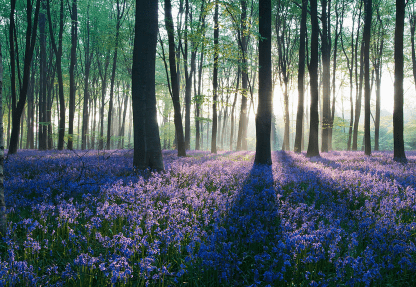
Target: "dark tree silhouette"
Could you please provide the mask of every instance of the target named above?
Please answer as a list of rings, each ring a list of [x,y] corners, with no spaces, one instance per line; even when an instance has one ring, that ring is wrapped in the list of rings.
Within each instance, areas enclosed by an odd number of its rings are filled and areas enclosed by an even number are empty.
[[[75,111],[75,95],[76,91],[75,78],[75,68],[77,56],[76,54],[78,30],[77,4],[77,0],[72,0],[72,8],[70,9],[71,21],[71,48],[70,63],[69,74],[70,78],[69,99],[69,120],[68,135],[68,139],[67,148],[72,150],[73,146],[74,119]]]
[[[270,140],[271,126],[272,96],[271,58],[271,0],[259,0],[259,33],[260,37],[259,42],[259,89],[258,94],[259,98],[256,119],[256,148],[255,163],[272,165],[271,154],[271,144]]]
[[[319,156],[318,129],[319,124],[318,105],[318,42],[319,30],[317,12],[317,0],[310,0],[311,24],[312,24],[311,43],[311,57],[308,69],[309,69],[310,79],[311,96],[310,115],[310,127],[309,140],[307,154],[308,157]]]
[[[2,55],[1,42],[0,45],[0,237],[4,236],[6,233],[7,226],[6,209],[4,193],[4,148],[3,127],[3,96],[2,92],[3,82],[3,74]]]
[[[395,39],[394,51],[395,69],[394,98],[393,124],[394,144],[394,160],[401,162],[407,162],[404,149],[403,128],[403,77],[404,73],[403,68],[403,38],[404,28],[405,6],[405,0],[396,0],[396,16]]]
[[[170,75],[170,79],[172,90],[172,98],[174,109],[174,121],[176,133],[176,139],[178,151],[178,156],[186,156],[185,141],[184,137],[183,128],[179,95],[179,86],[177,73],[176,66],[175,53],[174,32],[174,28],[172,15],[171,8],[171,0],[165,0],[165,24],[168,36],[169,48],[169,59]]]
[[[157,119],[155,87],[155,71],[156,49],[158,29],[158,1],[144,1],[136,0],[136,15],[132,73],[132,93],[133,111],[134,133],[134,153],[133,164],[135,168],[143,170],[148,168],[159,170],[164,170]]]
[[[217,133],[217,96],[218,90],[217,92],[218,80],[218,41],[219,36],[218,13],[218,1],[215,1],[214,24],[214,58],[213,81],[213,105],[212,103],[213,111],[212,129],[211,146],[211,153],[217,153],[216,143]]]
[[[300,36],[299,55],[298,78],[298,104],[296,126],[296,131],[294,151],[300,153],[302,150],[302,136],[304,108],[304,94],[305,60],[305,47],[307,27],[306,25],[308,0],[302,0],[302,9],[300,29]]]
[[[35,13],[33,23],[32,22],[32,9],[33,11],[32,1],[27,0],[27,7],[26,12],[27,24],[25,44],[24,69],[23,74],[23,79],[21,82],[19,97],[19,101],[17,103],[17,99],[15,85],[15,65],[19,66],[19,61],[15,58],[14,47],[15,43],[14,32],[15,28],[14,15],[16,0],[11,0],[10,27],[10,38],[9,36],[10,44],[11,79],[12,95],[12,130],[10,138],[8,154],[15,154],[17,151],[18,142],[20,131],[20,125],[21,117],[26,101],[30,75],[30,69],[36,38],[40,5],[40,0],[36,1]],[[19,83],[20,81],[20,71],[19,74]]]
[[[49,29],[51,40],[52,47],[55,54],[56,60],[56,64],[58,80],[60,109],[59,110],[59,121],[58,144],[58,150],[63,150],[64,145],[65,123],[65,103],[63,87],[63,83],[62,64],[61,66],[62,58],[62,43],[64,23],[64,5],[63,0],[60,0],[60,11],[59,26],[58,43],[58,47],[57,47],[53,33],[52,26],[53,28],[50,10],[50,1],[46,1],[47,3],[47,11],[49,23]]]
[[[364,37],[364,61],[365,93],[365,125],[364,129],[365,149],[365,155],[371,155],[371,148],[370,125],[370,98],[371,94],[370,79],[369,53],[370,47],[371,29],[372,11],[372,0],[365,0],[365,16],[364,33],[363,37]]]

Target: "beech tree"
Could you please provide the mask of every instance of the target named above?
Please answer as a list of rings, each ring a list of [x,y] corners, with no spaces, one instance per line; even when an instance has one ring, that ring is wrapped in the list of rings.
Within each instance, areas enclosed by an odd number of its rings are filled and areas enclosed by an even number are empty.
[[[405,0],[396,0],[396,20],[394,44],[395,75],[394,90],[394,102],[393,123],[394,145],[394,160],[401,162],[407,162],[407,161],[404,149],[403,126],[403,78],[404,74],[403,57],[403,37],[404,29],[405,7]]]
[[[372,0],[365,0],[365,15],[364,36],[363,34],[364,42],[364,51],[365,87],[365,133],[364,137],[365,141],[365,155],[371,155],[371,148],[370,125],[370,81],[370,73],[369,58],[371,30],[372,10]]]
[[[271,125],[272,95],[271,59],[271,0],[259,0],[259,81],[258,106],[256,118],[256,148],[255,163],[271,165],[272,164],[271,155],[271,145],[270,141]]]
[[[308,67],[310,76],[311,101],[310,110],[310,128],[308,148],[307,152],[307,156],[310,157],[319,156],[318,129],[319,124],[318,103],[318,41],[319,31],[317,11],[317,0],[310,0],[311,27],[311,55],[310,62]]]
[[[300,30],[299,58],[298,67],[298,104],[296,122],[296,131],[294,151],[300,153],[302,150],[302,140],[303,128],[304,106],[304,96],[305,62],[305,53],[307,26],[306,27],[308,2],[307,0],[302,0],[302,8]]]
[[[26,16],[27,24],[25,42],[24,67],[23,76],[21,80],[20,70],[18,70],[19,85],[19,101],[17,101],[16,84],[16,65],[18,69],[20,64],[18,58],[15,57],[15,50],[18,50],[17,43],[17,39],[15,39],[15,28],[14,13],[16,4],[16,0],[11,0],[10,26],[9,31],[10,52],[11,80],[12,108],[12,131],[10,136],[9,149],[8,154],[14,154],[17,152],[18,142],[21,126],[20,128],[21,117],[26,101],[28,89],[30,73],[30,67],[35,46],[40,6],[40,0],[37,0],[36,3],[33,24],[32,21],[32,12],[33,8],[31,0],[27,0]]]
[[[135,168],[142,170],[149,168],[159,170],[164,170],[157,119],[155,84],[155,71],[156,51],[158,28],[158,1],[144,1],[136,0],[135,36],[134,41],[132,75],[132,89],[134,132],[134,153],[133,164]]]
[[[6,210],[4,191],[4,146],[3,125],[3,92],[2,94],[3,88],[3,75],[2,52],[2,47],[0,42],[0,237],[5,236],[7,227]]]

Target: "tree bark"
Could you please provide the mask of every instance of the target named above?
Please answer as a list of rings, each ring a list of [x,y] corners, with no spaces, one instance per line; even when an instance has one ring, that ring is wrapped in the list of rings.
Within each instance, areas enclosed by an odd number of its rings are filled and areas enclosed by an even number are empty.
[[[371,95],[370,78],[369,54],[370,46],[371,31],[372,9],[372,0],[365,0],[365,17],[364,36],[363,34],[364,40],[364,51],[365,87],[365,125],[364,129],[365,149],[365,155],[371,155],[371,148],[370,125],[370,99]]]
[[[32,4],[30,0],[27,0],[27,19],[26,42],[24,62],[24,68],[22,84],[20,90],[19,101],[17,102],[15,89],[13,87],[15,84],[15,78],[14,76],[15,70],[11,68],[12,77],[11,82],[12,89],[14,93],[12,91],[12,107],[14,111],[12,114],[12,130],[10,138],[9,149],[8,154],[14,154],[17,152],[18,142],[20,131],[20,124],[21,116],[25,106],[30,76],[30,66],[32,59],[36,38],[40,5],[40,0],[36,1],[35,15],[32,27]],[[11,67],[15,64],[14,46],[14,39],[12,30],[10,33],[10,55]],[[16,0],[11,0],[10,29],[14,29],[14,12]]]
[[[170,76],[172,91],[172,98],[174,109],[174,120],[177,140],[178,156],[182,157],[186,156],[185,141],[184,137],[182,121],[179,94],[179,86],[178,79],[176,71],[175,48],[174,37],[174,28],[171,9],[171,0],[165,0],[165,24],[168,36],[169,48],[169,56]]]
[[[49,29],[51,40],[52,47],[54,51],[56,59],[56,63],[58,79],[60,108],[59,111],[60,114],[59,119],[58,146],[58,150],[63,150],[64,145],[65,125],[65,113],[66,115],[65,103],[63,87],[63,78],[61,61],[62,55],[62,43],[64,23],[64,15],[63,0],[60,0],[60,12],[59,25],[58,44],[57,48],[56,44],[52,29],[52,21],[50,11],[50,1],[46,1],[47,3],[47,11],[49,23]]]
[[[78,25],[77,12],[77,0],[72,0],[72,7],[70,11],[71,17],[71,44],[70,67],[69,71],[70,77],[70,82],[69,105],[69,118],[68,139],[67,148],[71,150],[73,149],[73,134],[74,130],[75,102],[76,87],[75,82],[75,72],[76,58],[77,36],[77,29]]]
[[[297,110],[296,131],[294,151],[298,153],[302,151],[303,118],[304,112],[304,95],[305,61],[305,47],[307,28],[306,26],[308,2],[307,0],[302,0],[302,9],[300,29],[300,38],[299,55],[298,78],[298,106]]]
[[[93,55],[92,50],[90,53],[90,32],[89,9],[89,5],[88,5],[86,14],[86,34],[87,32],[86,38],[84,44],[85,69],[84,74],[84,91],[83,108],[83,112],[81,145],[81,150],[85,150],[87,147],[87,138],[89,122],[89,107],[88,107],[90,99],[89,88],[89,77],[91,64]]]
[[[404,73],[403,60],[403,38],[404,28],[405,6],[405,0],[396,0],[396,19],[394,49],[395,71],[394,96],[393,128],[394,138],[394,160],[400,162],[407,162],[404,148],[403,129],[403,77]]]
[[[248,82],[248,77],[247,54],[247,49],[249,38],[247,31],[247,11],[246,0],[240,0],[241,8],[241,31],[239,31],[239,44],[242,55],[241,64],[242,68],[241,73],[241,84],[242,88],[241,92],[242,94],[240,115],[238,132],[237,139],[237,150],[247,150],[247,131],[248,119],[247,112]]]
[[[39,109],[39,122],[38,120],[39,131],[38,135],[39,139],[39,150],[47,150],[47,142],[46,109],[47,111],[46,103],[46,99],[47,75],[46,56],[46,17],[44,12],[45,0],[41,1],[42,8],[39,14],[39,31],[40,59],[39,74],[40,78]]]
[[[148,168],[158,170],[164,170],[159,134],[159,128],[157,122],[156,97],[155,88],[155,72],[156,50],[158,27],[158,1],[144,1],[136,0],[136,12],[135,31],[132,72],[132,90],[133,110],[134,132],[134,153],[133,164],[135,168],[143,170]]]
[[[321,46],[322,54],[322,82],[323,86],[322,105],[322,141],[321,152],[328,152],[329,127],[330,125],[330,45],[329,41],[330,35],[328,32],[330,26],[329,19],[329,13],[327,12],[328,0],[321,0],[322,8],[322,42]]]
[[[256,120],[256,146],[255,163],[271,165],[272,164],[271,155],[271,143],[270,139],[271,127],[272,97],[271,57],[271,0],[259,0],[259,32],[260,36],[259,43],[259,99]]]
[[[1,42],[0,44],[0,236],[1,238],[6,235],[7,227],[6,207],[5,203],[4,188],[4,148],[3,127],[3,95],[2,91],[3,83],[3,74],[2,55]]]
[[[213,102],[212,106],[213,114],[212,125],[211,148],[211,153],[217,153],[217,146],[216,148],[217,140],[217,103],[217,99],[218,93],[217,89],[218,83],[218,58],[219,50],[218,45],[219,39],[218,41],[219,36],[218,13],[218,0],[215,1],[214,24],[214,56],[213,79]]]
[[[319,156],[318,129],[319,125],[318,102],[318,96],[319,98],[318,89],[318,42],[319,30],[317,12],[317,0],[310,0],[311,22],[312,26],[311,41],[311,57],[308,69],[310,76],[311,97],[310,114],[310,130],[308,148],[307,152],[307,156],[310,157]]]

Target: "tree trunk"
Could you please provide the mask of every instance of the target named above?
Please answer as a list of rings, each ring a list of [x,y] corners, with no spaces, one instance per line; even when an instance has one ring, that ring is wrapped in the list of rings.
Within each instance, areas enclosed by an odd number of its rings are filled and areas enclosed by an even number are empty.
[[[171,0],[165,0],[165,24],[168,36],[169,48],[169,55],[170,75],[172,91],[172,98],[174,109],[174,119],[176,134],[177,142],[178,156],[182,157],[186,156],[185,141],[183,131],[180,102],[179,95],[179,86],[178,79],[176,71],[175,48],[174,37],[174,29],[172,17],[171,6]]]
[[[247,108],[248,86],[248,77],[247,54],[247,49],[249,38],[247,31],[247,11],[246,0],[240,0],[241,8],[241,30],[239,33],[239,44],[242,54],[242,91],[241,89],[242,94],[240,115],[238,132],[237,139],[237,150],[247,150],[247,127],[248,123]]]
[[[75,101],[76,88],[75,81],[75,67],[76,63],[77,31],[78,22],[77,17],[77,0],[72,0],[71,17],[71,44],[70,67],[69,71],[70,77],[70,84],[69,107],[69,118],[68,139],[67,148],[71,150],[73,147],[73,133],[74,129]]]
[[[235,116],[235,110],[237,99],[238,92],[239,88],[239,84],[241,71],[241,67],[239,64],[237,72],[237,80],[234,98],[232,107],[231,116],[231,120],[230,129],[231,127],[230,134],[230,151],[234,150],[233,149],[234,137]]]
[[[271,57],[271,0],[259,0],[259,33],[260,37],[259,44],[259,89],[258,93],[259,97],[258,108],[256,118],[256,146],[255,163],[271,165],[272,164],[271,155],[271,143],[270,139],[271,127],[272,97]]]
[[[66,112],[64,95],[63,86],[63,78],[61,61],[62,55],[62,43],[64,23],[64,17],[63,0],[60,0],[60,18],[59,22],[58,47],[56,45],[52,29],[52,21],[50,11],[50,1],[46,1],[47,3],[47,11],[49,22],[49,29],[51,40],[52,45],[55,55],[56,59],[56,63],[58,78],[59,94],[60,110],[60,114],[58,138],[58,150],[63,150],[64,145],[65,125],[65,117]]]
[[[328,32],[330,25],[331,24],[327,22],[330,20],[329,14],[327,11],[327,6],[329,6],[327,0],[322,0],[322,43],[321,47],[322,53],[322,82],[323,86],[322,103],[322,144],[321,148],[322,152],[328,152],[329,127],[330,125],[330,47],[330,35]]]
[[[302,142],[303,126],[304,104],[304,91],[305,57],[305,46],[307,29],[306,25],[308,0],[302,0],[302,8],[300,32],[299,60],[298,73],[298,104],[296,126],[296,131],[294,151],[298,153],[302,152]]]
[[[26,149],[33,149],[34,147],[34,137],[33,139],[34,133],[33,127],[34,121],[34,102],[35,80],[35,66],[32,60],[31,70],[32,69],[31,73],[31,77],[30,84],[28,92],[27,115],[27,136]]]
[[[30,76],[30,64],[32,60],[33,53],[36,40],[36,35],[37,31],[40,6],[40,0],[36,1],[35,15],[32,27],[32,5],[31,1],[27,0],[27,10],[26,8],[27,18],[26,43],[24,62],[24,68],[22,85],[20,89],[20,95],[19,100],[16,105],[16,92],[13,87],[15,84],[15,70],[12,66],[15,64],[14,45],[13,28],[14,30],[14,13],[16,0],[12,0],[11,3],[10,26],[10,56],[12,77],[11,81],[12,91],[12,107],[14,111],[12,114],[12,130],[11,134],[8,154],[14,154],[17,152],[18,142],[20,131],[20,124],[21,116],[25,106]],[[16,66],[20,66],[18,62]]]
[[[310,0],[311,22],[312,26],[311,41],[311,57],[309,66],[311,94],[310,117],[310,130],[308,148],[307,152],[307,156],[310,157],[319,156],[318,129],[319,125],[318,102],[319,93],[318,92],[318,42],[319,30],[317,12],[317,0]]]
[[[39,105],[39,123],[38,121],[39,129],[39,150],[47,150],[47,142],[46,109],[47,111],[46,102],[46,93],[47,81],[46,50],[46,19],[44,11],[45,1],[46,0],[42,0],[42,8],[39,14],[39,29],[40,37],[39,35],[40,55],[40,69],[39,73],[40,77],[40,82]]]
[[[217,142],[216,137],[217,139],[217,99],[218,93],[217,89],[218,83],[218,56],[219,52],[218,41],[219,35],[218,12],[218,0],[215,1],[214,25],[214,56],[213,79],[213,102],[212,106],[213,114],[212,125],[211,148],[211,153],[217,153],[217,148],[216,146]]]
[[[107,128],[107,148],[110,149],[111,147],[111,135],[112,130],[111,128],[112,120],[113,100],[114,86],[116,69],[117,63],[118,45],[119,37],[119,33],[121,22],[124,12],[124,7],[126,6],[120,7],[120,2],[121,1],[117,0],[117,17],[115,41],[114,55],[113,60],[112,73],[110,87],[110,97],[109,104]]]
[[[133,56],[132,77],[132,90],[133,110],[134,132],[134,153],[133,164],[135,168],[143,170],[148,168],[159,170],[164,170],[159,134],[159,128],[157,122],[156,96],[155,89],[155,73],[156,51],[158,28],[158,1],[142,1],[136,0],[136,10],[135,33]]]
[[[2,238],[6,235],[7,227],[6,209],[4,191],[4,148],[3,127],[3,95],[2,91],[3,81],[3,74],[2,55],[1,42],[0,45],[0,238]]]
[[[403,129],[403,76],[404,72],[403,63],[403,38],[404,28],[405,6],[405,0],[396,0],[396,15],[395,38],[394,53],[395,67],[394,100],[393,125],[394,141],[394,160],[400,162],[407,162],[404,148]]]
[[[369,54],[370,46],[371,31],[372,9],[372,0],[365,0],[365,17],[364,32],[363,36],[364,40],[364,51],[365,87],[365,125],[364,129],[365,147],[365,155],[371,155],[371,148],[370,125],[370,99],[371,95],[370,78]]]
[[[354,126],[352,150],[356,151],[358,146],[358,129],[361,111],[362,97],[362,87],[364,71],[364,63],[363,59],[364,51],[364,43],[360,43],[362,44],[361,48],[360,59],[360,69],[359,84],[357,85],[356,92],[356,96],[355,115]],[[356,66],[357,68],[357,64],[356,62]]]
[[[86,38],[84,41],[84,55],[85,61],[84,59],[85,64],[84,79],[84,89],[83,110],[82,129],[81,134],[82,132],[81,141],[81,150],[85,150],[87,147],[87,138],[89,122],[89,103],[90,99],[89,86],[89,78],[91,62],[92,62],[93,52],[90,52],[90,32],[89,9],[89,5],[88,5],[86,14]]]

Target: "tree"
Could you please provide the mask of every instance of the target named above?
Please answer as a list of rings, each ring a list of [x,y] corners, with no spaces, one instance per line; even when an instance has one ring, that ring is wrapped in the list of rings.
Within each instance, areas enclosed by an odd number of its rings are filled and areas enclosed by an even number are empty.
[[[46,115],[47,109],[46,95],[47,91],[47,75],[46,54],[46,18],[44,9],[45,7],[45,0],[41,1],[42,8],[39,14],[39,29],[40,59],[40,69],[39,73],[40,77],[39,108],[39,123],[39,134],[38,132],[39,140],[39,150],[47,150],[47,127],[46,125],[47,119]]]
[[[132,93],[133,111],[134,133],[134,153],[133,164],[135,168],[142,170],[149,168],[159,170],[164,170],[159,134],[159,129],[157,121],[156,99],[155,86],[155,72],[156,50],[158,27],[158,1],[144,1],[136,0],[136,8],[135,31],[132,72]]]
[[[90,49],[90,27],[89,10],[90,6],[88,2],[87,6],[86,17],[86,31],[84,41],[84,67],[85,65],[84,74],[84,89],[83,112],[82,134],[81,139],[81,150],[85,150],[87,146],[87,139],[89,119],[89,109],[88,104],[90,100],[89,81],[90,71],[93,55],[93,49]]]
[[[403,64],[403,38],[404,28],[405,6],[405,0],[396,0],[396,21],[395,32],[394,49],[395,71],[394,96],[393,126],[394,142],[394,160],[400,162],[407,162],[404,149],[403,128],[403,79],[404,71]]]
[[[60,104],[59,113],[60,113],[59,118],[58,144],[58,150],[63,150],[64,145],[65,123],[65,114],[66,114],[64,94],[63,87],[63,77],[61,61],[62,59],[62,44],[64,24],[64,16],[63,1],[65,0],[60,0],[59,26],[58,43],[58,47],[57,47],[53,33],[52,26],[52,20],[50,10],[50,1],[46,1],[47,3],[47,10],[49,22],[49,28],[52,47],[55,54],[58,80],[59,94],[59,100]]]
[[[310,76],[311,101],[310,110],[310,128],[308,148],[307,152],[307,156],[310,157],[319,156],[318,129],[319,124],[318,105],[318,40],[319,30],[317,12],[317,0],[310,0],[310,8],[312,29],[311,34],[311,57],[310,62],[308,68]]]
[[[370,78],[369,55],[370,45],[371,31],[372,9],[372,0],[365,0],[365,13],[364,36],[363,34],[364,42],[364,70],[365,70],[364,74],[365,78],[365,129],[364,133],[365,143],[365,155],[371,155],[371,148],[370,125],[370,98],[371,94],[370,83]]]
[[[3,82],[3,73],[2,56],[1,41],[0,43],[0,237],[5,236],[7,227],[6,209],[4,193],[4,149],[3,128],[3,96],[2,92]]]
[[[116,18],[116,29],[114,53],[113,59],[112,74],[110,84],[110,95],[108,115],[107,136],[107,149],[110,149],[111,132],[112,130],[111,128],[112,120],[113,100],[114,86],[117,63],[118,48],[120,33],[121,20],[123,19],[126,7],[126,1],[124,0],[122,1],[122,5],[120,5],[120,0],[116,0],[116,11],[117,9]]]
[[[219,54],[218,47],[219,30],[218,19],[218,0],[215,1],[214,24],[214,58],[213,81],[213,105],[212,103],[213,111],[212,129],[211,148],[211,153],[217,153],[216,141],[217,137],[217,96],[218,90],[217,92],[218,86],[218,52]]]
[[[303,126],[304,104],[304,81],[305,75],[304,77],[305,71],[305,46],[307,29],[306,25],[307,15],[307,8],[308,0],[302,0],[302,9],[300,29],[300,40],[299,53],[298,76],[298,104],[296,124],[296,131],[294,151],[300,153],[302,150],[302,132]]]
[[[75,109],[75,92],[76,94],[75,75],[76,55],[77,43],[78,39],[77,38],[78,23],[77,14],[77,0],[72,0],[72,8],[70,8],[71,22],[71,44],[70,63],[70,67],[69,71],[70,77],[70,81],[69,104],[69,119],[68,138],[67,149],[73,149],[73,133]]]
[[[259,0],[259,82],[259,90],[258,94],[259,98],[256,120],[256,148],[255,163],[272,165],[271,154],[271,144],[270,140],[271,126],[272,96],[271,58],[271,0]]]
[[[322,148],[321,146],[322,152],[328,152],[329,129],[330,125],[330,48],[331,50],[330,41],[330,14],[330,1],[325,0],[321,0],[322,12],[322,32],[321,37],[322,41],[321,45],[322,57],[322,80],[323,84],[322,109]]]
[[[27,7],[26,11],[27,25],[25,41],[25,49],[24,64],[23,79],[21,81],[20,72],[18,72],[20,92],[19,95],[19,100],[17,103],[17,98],[15,86],[15,75],[16,71],[15,66],[19,66],[19,60],[15,56],[15,41],[17,41],[14,36],[15,32],[14,12],[15,10],[16,0],[11,0],[10,26],[9,31],[11,72],[12,102],[12,130],[10,138],[8,154],[14,154],[17,152],[17,148],[20,131],[20,126],[21,116],[25,106],[28,89],[30,73],[30,69],[36,38],[40,5],[40,0],[36,1],[35,13],[33,23],[32,22],[32,12],[33,8],[31,0],[27,0]],[[17,51],[17,44],[16,49]]]
[[[165,25],[167,32],[168,36],[169,50],[169,57],[170,79],[172,90],[172,99],[174,107],[174,120],[176,133],[178,153],[178,156],[186,156],[185,141],[184,137],[182,121],[179,94],[179,86],[177,73],[176,66],[175,53],[174,32],[174,28],[172,15],[171,0],[165,0]]]

